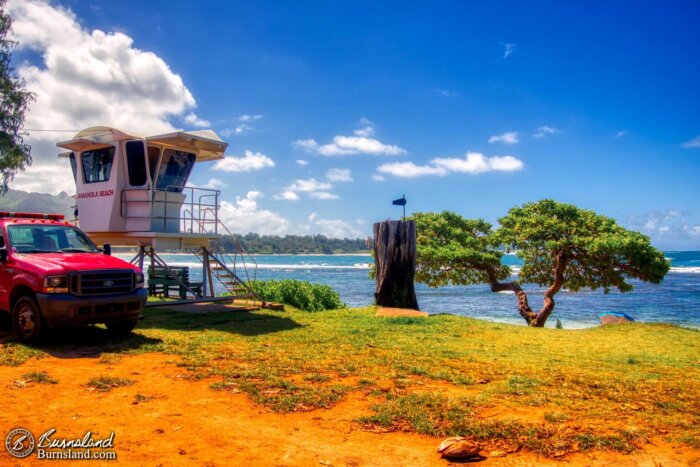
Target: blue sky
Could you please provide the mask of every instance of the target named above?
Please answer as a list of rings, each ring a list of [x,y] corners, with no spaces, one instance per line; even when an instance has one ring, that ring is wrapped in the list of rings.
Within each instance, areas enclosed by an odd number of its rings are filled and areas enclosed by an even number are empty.
[[[371,233],[371,223],[401,214],[390,202],[405,193],[409,212],[450,210],[494,222],[512,206],[548,197],[582,206],[616,218],[621,224],[650,234],[657,245],[667,249],[700,249],[700,52],[700,3],[693,1],[661,2],[411,2],[81,2],[9,1],[9,9],[19,26],[15,65],[42,99],[26,123],[29,129],[69,130],[106,123],[143,127],[212,128],[229,143],[228,164],[198,166],[191,181],[198,186],[215,186],[222,189],[229,226],[236,231],[307,233],[364,237]],[[132,87],[111,85],[81,67],[94,60],[121,71],[117,79],[163,95],[141,109]],[[69,85],[76,93],[107,89],[113,98],[88,108],[55,97]],[[18,179],[18,188],[31,187],[41,178],[43,152],[34,171]],[[47,141],[65,139],[65,134],[32,132],[38,152]],[[41,18],[56,16],[42,31],[27,4],[44,9]],[[121,91],[128,106],[113,104]],[[76,34],[59,34],[62,22]],[[94,92],[79,102],[99,100]]]

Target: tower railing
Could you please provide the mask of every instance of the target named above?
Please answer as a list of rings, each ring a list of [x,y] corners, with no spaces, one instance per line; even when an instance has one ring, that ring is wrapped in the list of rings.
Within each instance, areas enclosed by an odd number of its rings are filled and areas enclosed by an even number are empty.
[[[141,188],[129,188],[121,190],[120,215],[127,220],[150,220],[148,228],[126,229],[127,232],[149,231],[170,232],[209,234],[219,234],[219,222],[218,215],[220,190],[186,187],[181,190],[177,187],[168,187],[164,190],[160,189],[145,190]]]

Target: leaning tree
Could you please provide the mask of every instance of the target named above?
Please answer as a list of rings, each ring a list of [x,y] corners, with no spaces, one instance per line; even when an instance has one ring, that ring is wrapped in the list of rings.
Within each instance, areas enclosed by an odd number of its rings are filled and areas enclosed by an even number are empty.
[[[30,102],[34,99],[34,94],[24,89],[24,82],[16,77],[11,62],[11,50],[17,44],[7,38],[11,25],[11,19],[5,10],[5,0],[0,0],[0,196],[8,190],[8,184],[18,172],[22,171],[32,162],[29,145],[24,144],[22,134],[25,113]]]
[[[463,285],[487,283],[494,292],[511,291],[515,294],[519,313],[531,327],[543,327],[555,306],[554,295],[565,286],[570,292],[577,292],[583,288],[602,289],[607,293],[613,287],[625,293],[634,289],[628,280],[632,278],[659,284],[668,271],[669,265],[662,252],[652,246],[648,237],[621,227],[612,219],[575,206],[550,200],[544,200],[513,208],[499,220],[500,227],[495,230],[484,220],[468,220],[452,212],[414,214],[417,227],[417,265],[416,280],[433,287],[450,284]],[[527,293],[521,287],[520,283],[532,283],[546,287],[542,308],[536,311],[529,306]],[[513,252],[524,261],[517,281],[507,281],[511,271],[499,262],[504,252]]]

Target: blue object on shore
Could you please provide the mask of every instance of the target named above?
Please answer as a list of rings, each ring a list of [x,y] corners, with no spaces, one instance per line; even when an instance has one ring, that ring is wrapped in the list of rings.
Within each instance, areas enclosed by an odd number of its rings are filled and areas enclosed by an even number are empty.
[[[622,312],[608,311],[610,312],[603,312],[599,313],[599,318],[602,324],[609,324],[626,322],[630,322],[634,321],[634,318]]]

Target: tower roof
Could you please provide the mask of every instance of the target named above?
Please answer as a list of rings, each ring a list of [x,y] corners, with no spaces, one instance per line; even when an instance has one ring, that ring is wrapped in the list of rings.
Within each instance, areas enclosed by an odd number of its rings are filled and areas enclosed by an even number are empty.
[[[212,130],[185,131],[179,130],[169,133],[151,136],[147,136],[130,133],[110,127],[97,126],[85,129],[77,133],[73,139],[57,143],[58,147],[74,151],[83,151],[104,146],[118,141],[139,139],[152,143],[175,149],[181,149],[191,151],[197,154],[197,162],[223,159],[225,150],[228,145]]]

